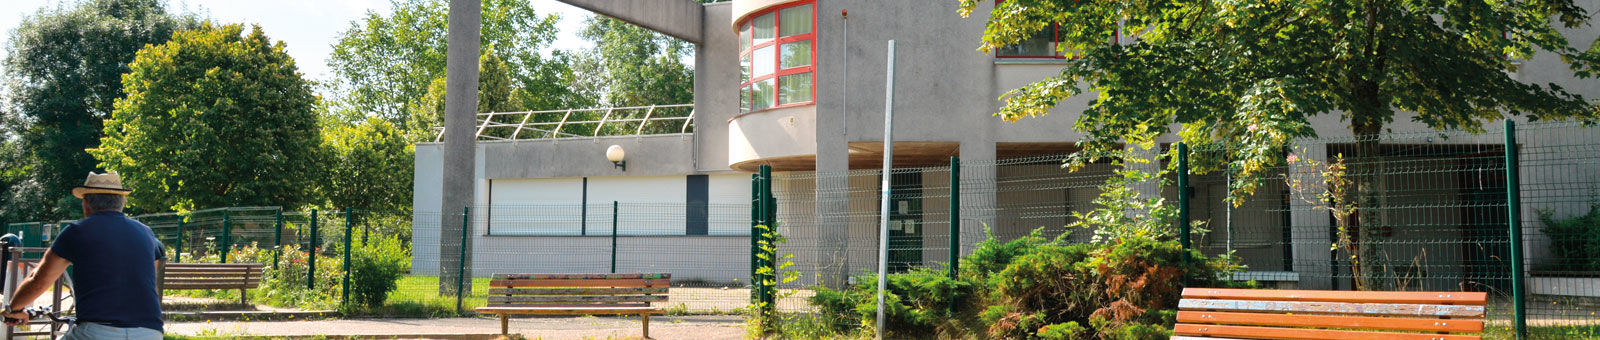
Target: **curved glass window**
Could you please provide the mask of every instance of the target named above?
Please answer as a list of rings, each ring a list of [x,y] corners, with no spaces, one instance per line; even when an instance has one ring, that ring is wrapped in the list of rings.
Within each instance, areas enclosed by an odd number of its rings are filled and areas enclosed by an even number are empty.
[[[810,0],[768,9],[753,16],[739,25],[741,54],[741,113],[781,107],[811,104],[815,102],[815,7]]]

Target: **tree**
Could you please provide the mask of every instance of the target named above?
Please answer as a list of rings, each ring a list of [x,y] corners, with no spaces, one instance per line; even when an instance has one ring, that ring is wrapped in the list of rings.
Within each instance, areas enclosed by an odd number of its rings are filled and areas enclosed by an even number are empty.
[[[501,112],[520,111],[524,107],[520,98],[528,96],[527,92],[513,88],[511,75],[506,64],[493,49],[489,48],[481,52],[479,68],[479,90],[477,112]],[[446,78],[440,77],[430,82],[427,93],[419,100],[410,104],[408,112],[412,112],[408,125],[418,127],[443,127],[445,104]],[[432,141],[440,132],[429,129],[416,129],[411,131],[410,141]],[[496,117],[496,121],[502,123],[518,123],[520,119],[508,120],[519,116]]]
[[[73,6],[43,9],[25,18],[12,34],[8,45],[9,55],[4,59],[8,113],[7,125],[16,132],[15,139],[5,138],[13,153],[0,163],[5,170],[0,183],[12,183],[0,189],[8,194],[0,198],[0,219],[49,220],[67,218],[78,214],[77,200],[68,195],[68,188],[81,184],[86,173],[96,170],[97,161],[84,150],[97,146],[102,135],[102,120],[111,116],[114,101],[124,96],[121,79],[138,50],[146,45],[164,43],[176,31],[195,27],[198,21],[193,15],[167,13],[165,2],[160,0],[90,0]]]
[[[1118,149],[1123,141],[1149,141],[1179,123],[1183,142],[1237,151],[1227,159],[1198,160],[1213,169],[1227,163],[1248,179],[1231,185],[1234,199],[1251,193],[1271,166],[1283,164],[1283,152],[1294,138],[1316,136],[1308,121],[1314,116],[1339,114],[1359,140],[1355,157],[1379,164],[1379,135],[1401,110],[1430,128],[1481,131],[1484,123],[1519,115],[1534,121],[1572,119],[1593,120],[1600,116],[1593,103],[1554,84],[1529,84],[1509,77],[1518,60],[1549,52],[1569,61],[1577,77],[1593,77],[1600,62],[1600,49],[1579,50],[1559,30],[1587,25],[1592,16],[1569,0],[1518,2],[1267,1],[1255,0],[1228,2],[1009,0],[994,6],[979,50],[986,52],[1022,40],[1051,25],[1060,26],[1059,48],[1077,58],[1058,75],[1007,93],[998,116],[1009,121],[1042,115],[1067,98],[1091,93],[1095,96],[1073,126],[1087,136],[1083,144],[1090,150]],[[1364,165],[1353,168],[1354,192],[1359,198],[1358,225],[1379,226],[1375,166]],[[1382,239],[1376,228],[1359,228],[1362,243]],[[971,14],[980,0],[960,0],[962,16]],[[1118,33],[1134,39],[1131,44],[1106,44]],[[1362,247],[1358,256],[1376,258],[1377,247]],[[1367,282],[1365,288],[1384,289],[1380,282]],[[1362,272],[1377,273],[1379,268],[1363,268]]]
[[[342,33],[328,61],[335,77],[332,83],[339,95],[336,105],[348,121],[359,121],[369,115],[385,119],[409,131],[425,130],[431,126],[413,126],[409,108],[420,107],[418,101],[426,96],[433,81],[445,77],[448,10],[446,1],[412,0],[392,0],[393,12],[387,16],[372,12]],[[514,100],[519,109],[549,109],[586,105],[588,101],[569,90],[572,75],[566,56],[558,51],[546,57],[539,52],[555,39],[557,16],[538,16],[529,0],[484,0],[481,35],[482,47],[498,51],[497,57],[503,60],[513,87],[524,93]]]
[[[105,168],[120,172],[126,183],[138,194],[132,195],[130,205],[152,209],[192,210],[202,208],[249,205],[272,205],[295,209],[312,202],[320,161],[320,133],[314,108],[317,100],[308,82],[303,79],[281,41],[274,43],[256,26],[246,36],[240,24],[217,26],[207,23],[197,30],[176,33],[170,42],[140,50],[122,84],[128,96],[117,101],[99,148],[89,150]]]
[[[338,123],[334,126],[325,127],[323,140],[330,159],[323,195],[333,207],[388,211],[407,211],[411,208],[413,175],[414,150],[405,136],[396,126],[382,119],[371,117],[357,124]]]
[[[694,50],[687,42],[616,19],[600,16],[586,18],[584,28],[580,33],[581,37],[596,44],[593,48],[579,53],[573,67],[581,81],[574,85],[579,91],[599,98],[604,105],[614,107],[642,106],[662,104],[684,104],[693,102],[694,74],[692,67],[681,62]],[[670,132],[675,133],[681,130],[675,124],[646,125],[646,131],[651,133]],[[642,118],[643,112],[630,111],[617,118]],[[629,128],[622,124],[609,125],[616,133]],[[586,120],[599,120],[600,116],[588,117],[579,117]],[[686,110],[676,116],[687,116]],[[581,132],[587,135],[593,131]]]

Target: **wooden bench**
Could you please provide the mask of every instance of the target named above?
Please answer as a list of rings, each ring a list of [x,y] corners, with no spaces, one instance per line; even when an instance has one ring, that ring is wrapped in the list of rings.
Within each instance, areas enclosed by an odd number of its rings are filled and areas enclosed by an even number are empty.
[[[259,287],[263,272],[264,264],[256,263],[163,263],[161,267],[161,273],[157,288],[161,290],[225,289],[240,289],[240,305],[247,304],[247,290]]]
[[[1180,301],[1174,340],[1214,340],[1218,338],[1247,339],[1416,339],[1436,340],[1480,339],[1480,335],[1463,335],[1454,333],[1482,333],[1487,295],[1482,292],[1394,292],[1185,288]]]
[[[490,282],[486,307],[476,308],[477,313],[496,314],[500,317],[503,335],[509,335],[508,319],[510,314],[541,315],[640,315],[643,323],[643,337],[649,338],[648,328],[650,315],[664,312],[660,307],[652,307],[649,303],[667,301],[671,274],[665,273],[636,273],[632,274],[496,274]]]

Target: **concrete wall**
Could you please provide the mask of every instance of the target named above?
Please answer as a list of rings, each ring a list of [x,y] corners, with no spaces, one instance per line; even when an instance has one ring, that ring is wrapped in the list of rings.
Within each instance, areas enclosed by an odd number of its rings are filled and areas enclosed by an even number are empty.
[[[659,0],[637,1],[597,0],[559,0],[559,1],[603,15],[613,17],[680,39],[693,43],[703,42],[703,8],[698,2],[691,0]]]
[[[549,178],[595,176],[644,176],[696,174],[694,146],[697,139],[690,135],[635,136],[601,137],[589,139],[535,140],[507,142],[479,142],[479,149],[486,153],[484,173],[491,179],[522,178]],[[604,155],[610,145],[619,145],[625,150],[626,170],[614,166]]]

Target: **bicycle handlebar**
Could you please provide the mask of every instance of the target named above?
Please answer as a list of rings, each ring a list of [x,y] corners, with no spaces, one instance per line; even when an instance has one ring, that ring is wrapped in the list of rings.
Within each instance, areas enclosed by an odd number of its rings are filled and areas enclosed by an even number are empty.
[[[24,309],[24,313],[28,315],[29,320],[20,320],[8,317],[4,318],[4,321],[8,323],[14,322],[25,323],[45,317],[54,322],[67,323],[72,323],[75,321],[75,317],[62,317],[60,312],[53,312],[41,307],[33,307]]]

